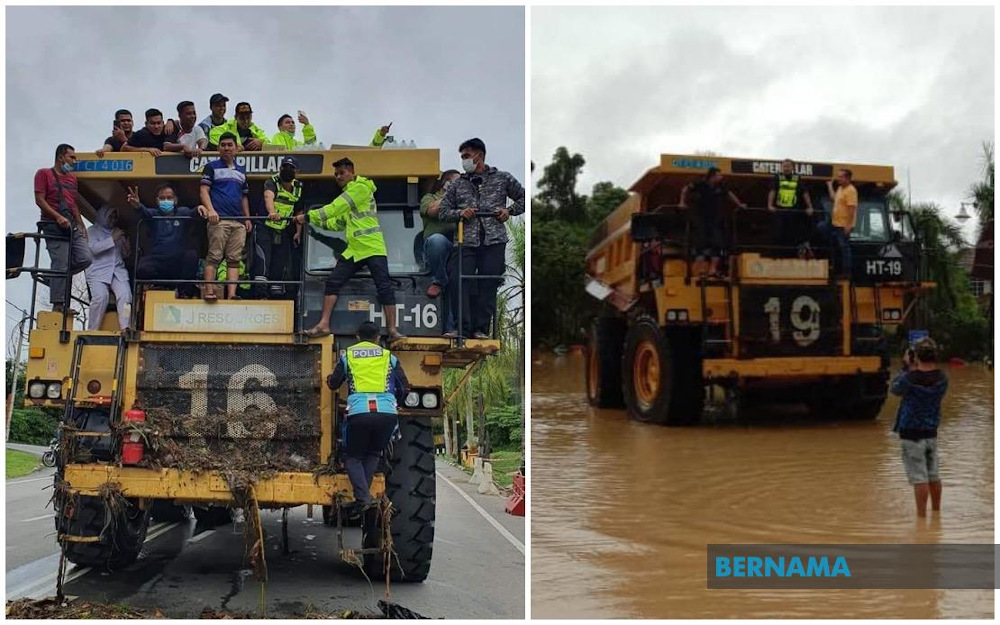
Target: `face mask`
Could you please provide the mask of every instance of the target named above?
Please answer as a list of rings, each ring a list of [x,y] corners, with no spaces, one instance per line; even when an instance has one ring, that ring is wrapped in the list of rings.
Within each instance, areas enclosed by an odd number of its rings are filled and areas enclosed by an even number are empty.
[[[292,182],[295,178],[295,174],[292,169],[282,168],[279,174],[280,179],[284,182]]]
[[[175,204],[174,200],[161,200],[157,203],[161,211],[168,212],[173,212]]]
[[[476,170],[476,165],[474,159],[470,158],[468,159],[462,159],[461,163],[463,170],[467,173],[471,173]]]
[[[69,173],[73,170],[73,166],[67,163],[63,163],[62,165],[61,163],[61,168],[64,173]]]

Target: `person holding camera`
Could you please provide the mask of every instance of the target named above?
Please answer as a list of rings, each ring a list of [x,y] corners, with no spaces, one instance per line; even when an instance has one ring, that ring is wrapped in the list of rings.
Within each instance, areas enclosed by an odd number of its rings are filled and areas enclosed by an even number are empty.
[[[937,449],[937,432],[941,418],[941,404],[948,387],[948,379],[938,367],[937,362],[938,349],[934,341],[928,336],[916,342],[903,356],[903,369],[892,382],[890,389],[893,394],[900,396],[901,400],[893,430],[899,434],[901,441],[903,463],[909,482],[913,485],[918,517],[925,517],[927,501],[929,496],[933,512],[940,511],[942,488],[939,472],[939,459]]]
[[[458,265],[460,261],[463,275],[503,276],[505,269],[505,250],[508,239],[505,223],[510,217],[523,214],[525,210],[525,195],[523,187],[512,174],[485,164],[486,147],[482,139],[474,138],[462,143],[459,148],[464,173],[449,187],[440,202],[437,217],[444,222],[462,222],[464,229],[460,256],[454,253],[449,264],[448,296],[455,321],[462,320],[462,327],[457,329],[465,338],[488,339],[492,319],[496,309],[496,296],[503,278],[466,280],[461,286],[463,302],[458,299]],[[452,337],[458,334],[451,332],[444,335]],[[514,201],[507,207],[507,199]]]

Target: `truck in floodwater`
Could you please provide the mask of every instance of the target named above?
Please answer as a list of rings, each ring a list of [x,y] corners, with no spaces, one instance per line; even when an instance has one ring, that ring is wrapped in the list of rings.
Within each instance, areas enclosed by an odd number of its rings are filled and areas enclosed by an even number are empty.
[[[659,165],[647,171],[630,189],[630,196],[605,219],[594,234],[586,260],[587,292],[605,303],[590,332],[586,378],[589,402],[598,407],[623,407],[639,421],[678,425],[697,423],[709,398],[716,398],[731,415],[754,401],[806,403],[814,413],[851,418],[875,418],[886,398],[888,378],[888,336],[906,321],[920,291],[934,285],[921,281],[920,246],[906,212],[889,207],[888,194],[896,185],[893,167],[837,163],[796,163],[793,171],[816,211],[808,216],[802,208],[768,211],[768,193],[782,161],[723,157],[663,154]],[[724,174],[726,187],[748,206],[722,212],[726,271],[711,276],[697,250],[701,224],[697,210],[679,205],[683,187],[702,178],[712,166]],[[816,237],[818,225],[828,220],[833,206],[824,183],[840,168],[851,169],[859,200],[849,245],[853,256],[850,267],[834,272],[835,248]],[[813,244],[804,255],[801,247],[775,238],[777,219],[797,219]]]

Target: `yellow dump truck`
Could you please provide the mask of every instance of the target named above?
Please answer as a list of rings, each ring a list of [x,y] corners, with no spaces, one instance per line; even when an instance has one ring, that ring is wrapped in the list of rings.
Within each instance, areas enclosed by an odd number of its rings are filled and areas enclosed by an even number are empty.
[[[839,163],[796,162],[794,171],[816,208],[814,215],[767,210],[768,195],[781,160],[662,154],[660,162],[630,187],[630,196],[606,218],[595,233],[586,259],[587,291],[605,303],[589,334],[587,389],[589,401],[597,407],[625,406],[633,419],[675,425],[697,423],[709,397],[735,415],[754,401],[806,403],[816,413],[863,419],[877,416],[886,396],[888,370],[887,335],[907,319],[919,290],[931,286],[920,281],[920,252],[907,213],[890,209],[886,196],[896,185],[892,167]],[[723,214],[726,255],[723,275],[709,275],[707,262],[698,253],[699,209],[679,205],[683,187],[700,179],[713,167],[722,171],[724,183],[747,207],[731,204]],[[851,169],[859,197],[856,226],[849,236],[853,258],[849,271],[834,272],[831,262],[836,251],[815,236],[829,216],[832,203],[825,184],[840,167]],[[812,244],[804,255],[794,242],[776,240],[775,219],[803,219]]]
[[[150,515],[176,520],[194,512],[200,523],[227,523],[231,507],[286,508],[305,504],[323,506],[329,520],[353,496],[343,465],[342,440],[346,387],[330,391],[324,382],[363,320],[385,323],[370,277],[360,273],[343,288],[332,322],[333,336],[311,340],[300,332],[319,320],[325,278],[345,248],[343,234],[308,228],[285,278],[287,289],[281,299],[259,299],[260,289],[241,290],[242,299],[213,301],[182,297],[164,285],[134,283],[131,330],[121,333],[113,304],[96,331],[83,331],[73,313],[40,312],[30,336],[25,405],[62,408],[62,448],[56,472],[55,525],[69,562],[117,570],[133,562],[141,549]],[[423,257],[418,200],[440,173],[438,149],[340,149],[295,152],[306,210],[328,203],[338,194],[331,163],[348,156],[360,174],[375,180],[379,220],[386,239],[390,272],[396,286],[398,327],[410,337],[390,346],[406,370],[412,388],[400,408],[400,439],[394,443],[372,490],[391,500],[392,579],[422,582],[430,568],[434,537],[436,490],[432,420],[443,414],[442,369],[467,366],[499,350],[499,341],[442,338],[443,300],[425,295],[432,278]],[[155,207],[156,187],[168,181],[175,187],[179,206],[197,206],[200,171],[214,153],[193,159],[171,154],[117,153],[102,157],[79,152],[76,170],[80,211],[92,222],[101,205],[116,207],[132,248],[129,267],[148,250],[149,226],[125,201],[128,187],[137,187],[142,204]],[[248,172],[252,213],[263,215],[263,182],[277,172],[283,153],[241,153],[236,159]],[[365,526],[363,558],[369,577],[384,578],[384,534],[376,523]],[[8,247],[21,246],[22,262],[8,260],[8,279],[25,272],[44,284],[46,272],[23,261],[23,250],[36,233],[8,234]],[[204,221],[195,220],[189,227],[190,246],[203,258],[206,246]],[[86,300],[74,305],[85,312]]]

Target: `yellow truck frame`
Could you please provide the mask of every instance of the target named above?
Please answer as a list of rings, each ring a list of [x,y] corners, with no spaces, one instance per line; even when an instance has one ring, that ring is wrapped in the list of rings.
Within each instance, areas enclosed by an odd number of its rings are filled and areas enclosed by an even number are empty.
[[[703,177],[710,166],[720,169],[727,187],[749,205],[748,210],[734,210],[730,218],[730,236],[738,232],[737,218],[755,218],[758,226],[767,222],[766,192],[782,161],[718,156],[662,154],[659,166],[649,169],[629,190],[631,195],[605,219],[594,234],[586,259],[587,291],[605,304],[591,331],[586,375],[589,402],[598,407],[625,406],[635,419],[668,424],[692,424],[699,419],[712,386],[722,389],[727,410],[737,411],[753,398],[806,401],[818,412],[875,418],[885,397],[887,364],[885,336],[906,320],[918,292],[933,285],[919,281],[919,267],[881,258],[880,254],[896,259],[900,248],[913,251],[912,243],[898,233],[905,216],[889,210],[884,198],[896,184],[892,167],[841,163],[795,163],[795,171],[802,183],[822,192],[811,195],[818,211],[827,200],[826,183],[837,169],[849,168],[869,211],[859,217],[859,226],[884,233],[884,241],[870,240],[862,271],[894,275],[836,277],[824,253],[815,258],[778,257],[768,245],[733,245],[725,277],[705,277],[706,264],[690,243],[697,210],[678,206],[682,187]],[[789,340],[812,310],[826,324],[815,332],[837,338],[822,350],[788,348]],[[745,300],[758,304],[763,293],[775,311],[754,316]],[[789,315],[787,304],[802,304]],[[775,341],[770,352],[765,344],[772,335]],[[817,306],[802,313],[802,305]]]
[[[335,428],[343,410],[347,387],[330,391],[324,382],[336,365],[337,352],[357,340],[348,334],[312,340],[296,331],[294,302],[285,300],[222,300],[211,304],[177,297],[172,291],[140,290],[134,304],[141,329],[119,332],[116,313],[110,309],[95,332],[76,328],[72,313],[40,312],[29,336],[25,406],[64,409],[64,420],[76,411],[109,411],[107,422],[100,428],[61,427],[64,450],[82,440],[101,441],[112,451],[110,459],[81,461],[67,454],[57,467],[57,530],[69,561],[116,570],[133,561],[141,547],[151,508],[165,510],[162,516],[183,518],[183,506],[194,506],[201,522],[226,521],[225,507],[246,504],[221,472],[122,465],[119,449],[125,437],[117,430],[126,409],[141,408],[137,380],[143,367],[144,350],[171,345],[210,352],[214,346],[315,347],[319,356],[313,374],[318,381],[319,458],[311,459],[317,467],[333,463],[337,438]],[[439,399],[432,408],[400,406],[402,440],[385,466],[395,466],[396,493],[383,475],[376,477],[372,494],[384,494],[407,514],[394,514],[390,529],[399,563],[390,569],[393,580],[422,581],[429,571],[433,539],[435,488],[431,420],[443,415],[442,367],[467,367],[500,349],[499,340],[457,340],[436,336],[414,336],[390,346],[407,373],[411,387]],[[84,216],[93,222],[97,205],[125,206],[126,188],[137,185],[148,206],[158,185],[170,180],[182,196],[195,197],[201,167],[213,154],[190,160],[179,155],[136,153],[78,154],[79,205]],[[375,179],[405,181],[409,206],[414,207],[418,196],[440,173],[437,149],[397,149],[338,148],[326,151],[294,152],[300,162],[313,163],[298,175],[307,186],[313,181],[332,181],[332,163],[348,156],[359,173]],[[290,470],[260,478],[253,486],[254,508],[323,505],[326,519],[334,513],[340,523],[339,505],[353,500],[350,483],[339,465],[332,471]],[[269,319],[270,323],[215,331],[197,325],[186,328],[173,325],[158,313],[168,307],[182,314],[208,307],[219,314],[238,311]],[[277,172],[283,153],[241,153],[237,158],[246,166],[252,187]],[[369,576],[384,577],[382,531],[365,531],[363,558]],[[118,493],[130,504],[110,536],[104,525],[104,515],[120,514],[107,506],[108,493]],[[408,503],[393,500],[405,488],[421,492],[422,500]],[[126,232],[138,227],[134,211],[121,210]],[[407,442],[419,457],[396,462]],[[421,466],[419,480],[405,479],[410,464]],[[21,272],[8,266],[8,279]]]

